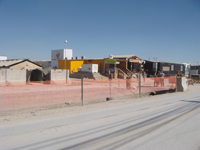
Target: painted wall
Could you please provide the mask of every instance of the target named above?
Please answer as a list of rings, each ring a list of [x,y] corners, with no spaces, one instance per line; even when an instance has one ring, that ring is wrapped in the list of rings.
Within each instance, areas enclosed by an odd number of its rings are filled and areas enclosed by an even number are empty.
[[[77,72],[78,72],[78,68],[82,66],[82,64],[98,64],[98,70],[99,72],[103,72],[104,70],[104,59],[98,59],[94,60],[66,60],[66,69],[69,69],[70,73]],[[63,60],[58,60],[58,69],[64,69],[64,67],[65,61]],[[105,64],[105,68],[108,68],[108,64]]]
[[[77,60],[75,61],[71,61],[70,68],[70,73],[78,72],[78,68],[82,66],[83,63],[84,65],[84,61],[82,60]]]
[[[78,68],[81,67],[84,62],[83,60],[58,60],[58,69],[65,69],[65,61],[66,63],[66,69],[68,69],[70,73],[78,72]]]
[[[70,70],[70,68],[71,60],[58,60],[58,69],[66,69]],[[66,66],[65,64],[66,62]]]

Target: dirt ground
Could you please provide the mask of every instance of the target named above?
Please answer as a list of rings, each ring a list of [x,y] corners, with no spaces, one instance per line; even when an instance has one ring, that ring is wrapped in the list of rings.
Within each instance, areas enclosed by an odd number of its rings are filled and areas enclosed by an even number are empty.
[[[24,84],[23,82],[13,83],[8,86],[1,86],[0,82],[0,111],[19,109],[25,108],[36,107],[48,106],[53,105],[78,101],[80,101],[81,97],[81,91],[83,92],[84,100],[97,99],[105,98],[109,96],[116,97],[127,95],[131,95],[139,93],[138,80],[136,79],[127,80],[123,79],[104,80],[98,79],[83,79],[83,89],[81,90],[81,80],[75,79],[71,79],[67,83],[64,80],[51,83],[53,84],[48,84],[45,82],[32,82],[28,84]],[[144,93],[152,91],[157,91],[170,89],[174,88],[170,78],[166,77],[164,81],[165,81],[165,86],[158,86],[154,85],[155,81],[159,81],[159,78],[147,78],[141,82],[141,92]],[[175,77],[171,77],[172,79]]]
[[[188,85],[188,91],[184,92],[177,92],[161,94],[152,96],[147,93],[143,94],[139,99],[138,95],[131,95],[120,97],[115,98],[112,100],[107,101],[106,99],[100,99],[84,101],[82,107],[82,103],[80,102],[65,103],[63,104],[55,105],[43,107],[37,107],[25,109],[12,110],[8,111],[1,111],[0,114],[0,124],[1,126],[18,124],[23,122],[27,122],[40,120],[53,118],[80,113],[88,112],[90,111],[103,109],[125,105],[147,101],[153,100],[161,98],[166,98],[170,96],[175,96],[177,95],[191,93],[200,91],[200,84],[195,84],[194,86],[190,85],[189,87]]]

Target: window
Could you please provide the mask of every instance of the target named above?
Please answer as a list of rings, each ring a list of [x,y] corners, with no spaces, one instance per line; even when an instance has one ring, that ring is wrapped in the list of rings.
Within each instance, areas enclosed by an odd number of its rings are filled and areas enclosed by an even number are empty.
[[[183,66],[180,66],[180,71],[183,71]]]
[[[174,71],[174,65],[171,65],[171,71]]]

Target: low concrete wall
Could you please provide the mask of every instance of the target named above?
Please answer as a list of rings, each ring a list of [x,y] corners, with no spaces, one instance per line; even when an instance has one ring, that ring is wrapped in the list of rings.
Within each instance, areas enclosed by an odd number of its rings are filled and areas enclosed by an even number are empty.
[[[0,82],[5,82],[5,78],[7,78],[5,76],[6,72],[5,74],[5,69],[0,69]]]
[[[22,69],[0,69],[0,81],[1,83],[12,82],[22,82],[26,83],[26,81],[30,81],[31,77],[32,71],[31,71],[24,69],[20,70]],[[69,70],[65,70],[58,69],[54,70],[51,70],[50,73],[50,80],[53,81],[64,80],[68,80],[69,78]],[[41,76],[37,77],[38,78],[41,78],[39,77]],[[35,75],[37,76],[37,74]]]
[[[27,78],[26,74],[26,70],[24,68],[23,70],[17,69],[0,69],[0,82],[26,82],[26,78]]]
[[[68,80],[69,78],[69,70],[55,69],[56,70],[51,70],[50,74],[50,78],[52,81],[59,80]]]
[[[188,90],[187,81],[186,77],[177,77],[177,90],[175,91],[180,92],[184,92]]]

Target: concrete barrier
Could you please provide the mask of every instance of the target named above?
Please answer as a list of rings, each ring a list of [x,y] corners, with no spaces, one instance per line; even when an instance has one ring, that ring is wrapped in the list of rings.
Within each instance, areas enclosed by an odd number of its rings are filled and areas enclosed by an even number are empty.
[[[51,70],[50,75],[50,79],[51,81],[62,80],[68,80],[69,78],[69,70],[55,69],[56,70]]]
[[[176,91],[179,92],[184,92],[188,90],[187,81],[186,77],[177,77],[177,86]]]

